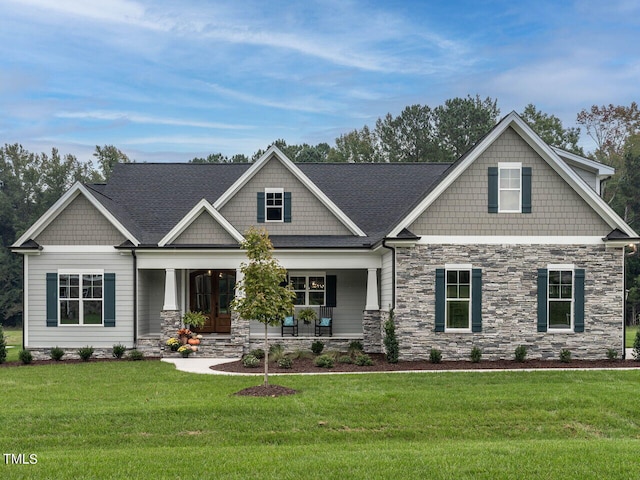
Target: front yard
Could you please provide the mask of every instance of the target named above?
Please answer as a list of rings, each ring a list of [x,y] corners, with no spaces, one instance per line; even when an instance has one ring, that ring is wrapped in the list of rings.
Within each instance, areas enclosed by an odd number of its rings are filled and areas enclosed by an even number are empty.
[[[0,385],[3,406],[0,410],[0,443],[4,454],[36,455],[37,464],[7,464],[5,455],[0,471],[3,478],[403,478],[635,478],[638,474],[637,452],[640,447],[640,424],[637,412],[638,371],[548,371],[497,373],[433,373],[271,377],[271,382],[299,390],[297,395],[273,398],[237,397],[233,393],[260,382],[260,378],[199,375],[177,372],[171,365],[155,361],[121,362],[1,368]]]

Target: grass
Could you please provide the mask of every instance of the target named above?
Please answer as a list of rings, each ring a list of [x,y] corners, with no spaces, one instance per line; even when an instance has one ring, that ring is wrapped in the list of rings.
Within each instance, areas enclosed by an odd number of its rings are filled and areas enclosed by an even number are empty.
[[[6,362],[18,361],[18,356],[19,352],[22,348],[22,328],[13,328],[5,327],[4,329],[5,339],[8,346],[12,346],[15,348],[7,348],[7,355]]]
[[[633,345],[639,326],[637,325],[633,326],[626,326],[625,343],[625,347],[628,348],[633,348]]]
[[[5,478],[328,478],[481,478],[635,478],[638,474],[637,452],[640,447],[640,421],[637,412],[637,388],[640,371],[628,371],[392,374],[271,377],[272,382],[300,390],[298,395],[274,398],[236,397],[233,393],[260,382],[259,377],[235,377],[186,374],[158,361],[34,366],[1,369],[0,380],[3,407],[0,411],[0,444],[6,453],[37,454],[37,465],[0,465],[0,477]]]

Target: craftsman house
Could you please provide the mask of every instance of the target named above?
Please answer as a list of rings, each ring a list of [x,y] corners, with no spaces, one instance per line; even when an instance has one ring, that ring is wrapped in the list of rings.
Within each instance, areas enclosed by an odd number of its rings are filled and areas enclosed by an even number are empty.
[[[483,359],[512,358],[516,346],[527,345],[530,358],[557,358],[561,349],[569,349],[575,358],[603,358],[610,347],[623,353],[624,257],[626,244],[638,242],[637,234],[599,197],[601,183],[615,173],[610,167],[546,145],[517,114],[511,113],[454,164],[294,164],[273,146],[254,164],[118,164],[107,184],[75,185],[12,245],[24,259],[24,345],[38,355],[46,357],[51,346],[73,349],[90,345],[105,356],[118,343],[157,355],[171,355],[164,342],[176,332],[184,311],[203,311],[207,317],[199,356],[238,356],[261,344],[263,324],[239,318],[229,308],[246,254],[238,246],[250,225],[266,228],[296,293],[297,308],[329,306],[328,330],[319,330],[296,319],[296,331],[272,327],[269,334],[289,348],[307,348],[319,333],[329,348],[345,348],[351,340],[361,340],[369,353],[383,351],[382,324],[393,307],[402,359],[428,358],[431,347],[440,349],[445,359],[467,359],[473,346],[483,349]]]

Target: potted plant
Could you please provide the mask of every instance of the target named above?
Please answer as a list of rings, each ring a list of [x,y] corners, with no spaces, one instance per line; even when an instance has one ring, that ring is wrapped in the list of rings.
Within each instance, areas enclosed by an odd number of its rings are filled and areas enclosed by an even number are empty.
[[[181,354],[181,356],[186,358],[194,351],[191,346],[187,345],[183,345],[179,347],[177,351]]]
[[[173,351],[177,351],[181,344],[181,343],[178,339],[174,338],[171,338],[167,340],[166,345],[169,346],[170,350]]]
[[[191,328],[199,328],[203,326],[207,320],[207,316],[203,313],[198,311],[195,312],[187,311],[183,317],[183,323],[186,325],[190,325]]]
[[[191,338],[192,333],[189,329],[185,328],[180,328],[177,332],[178,337],[181,344],[186,344],[189,338]]]
[[[308,325],[313,322],[317,319],[317,314],[315,310],[311,308],[305,308],[301,310],[297,313],[298,319],[303,320],[304,324]]]

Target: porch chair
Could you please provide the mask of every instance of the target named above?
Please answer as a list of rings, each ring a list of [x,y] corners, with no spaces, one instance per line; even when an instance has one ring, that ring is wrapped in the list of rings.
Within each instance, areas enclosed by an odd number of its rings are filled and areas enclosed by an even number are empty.
[[[293,336],[298,336],[298,320],[292,316],[287,316],[282,320],[281,325],[281,336],[285,336],[285,329]]]
[[[328,333],[332,337],[332,324],[333,308],[331,307],[321,306],[319,309],[319,313],[318,317],[315,322],[315,336],[320,336],[324,333]]]

